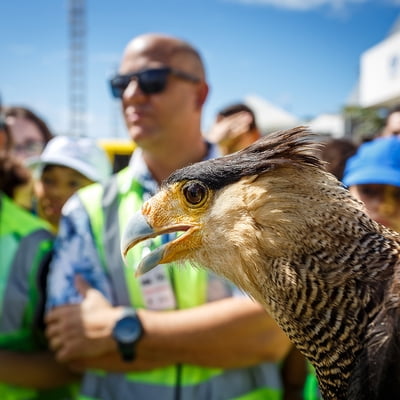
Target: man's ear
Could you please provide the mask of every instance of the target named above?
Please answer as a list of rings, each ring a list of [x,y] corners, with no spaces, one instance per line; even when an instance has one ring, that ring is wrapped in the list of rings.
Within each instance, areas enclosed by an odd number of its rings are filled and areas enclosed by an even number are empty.
[[[205,102],[207,98],[209,91],[209,87],[207,83],[203,81],[198,84],[198,86],[196,98],[196,108],[201,109]]]

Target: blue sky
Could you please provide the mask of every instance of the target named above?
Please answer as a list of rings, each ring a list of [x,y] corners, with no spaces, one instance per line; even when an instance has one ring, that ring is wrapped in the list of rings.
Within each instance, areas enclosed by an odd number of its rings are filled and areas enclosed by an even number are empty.
[[[87,59],[87,93],[88,135],[101,137],[126,135],[120,116],[119,103],[110,97],[106,80],[117,68],[121,54],[126,44],[132,37],[145,32],[161,32],[178,36],[188,40],[200,50],[205,60],[211,90],[204,112],[203,127],[206,131],[218,109],[232,102],[240,101],[247,95],[257,95],[301,118],[339,112],[357,82],[360,54],[386,37],[400,14],[400,0],[117,0],[113,1],[87,0],[87,33],[86,37]],[[68,69],[68,0],[1,0],[0,5],[1,22],[0,27],[0,92],[4,103],[25,105],[31,108],[44,118],[56,133],[68,133],[69,76]]]

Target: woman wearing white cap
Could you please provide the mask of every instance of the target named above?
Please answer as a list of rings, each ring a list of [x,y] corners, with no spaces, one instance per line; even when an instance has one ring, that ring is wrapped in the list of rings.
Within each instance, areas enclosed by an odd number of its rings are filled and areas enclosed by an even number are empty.
[[[104,182],[111,174],[111,164],[105,152],[93,139],[80,137],[57,136],[48,143],[40,157],[33,165],[37,172],[38,178],[35,184],[35,192],[37,204],[36,209],[38,215],[49,222],[57,232],[62,208],[69,197],[81,188],[95,182]]]

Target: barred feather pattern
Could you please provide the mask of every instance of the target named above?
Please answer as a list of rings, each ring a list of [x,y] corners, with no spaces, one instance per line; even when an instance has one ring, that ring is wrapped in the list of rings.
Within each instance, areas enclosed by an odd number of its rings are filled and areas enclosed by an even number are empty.
[[[281,275],[273,284],[267,276],[258,289],[263,293],[268,293],[268,309],[295,344],[312,363],[316,369],[324,399],[349,399],[350,379],[358,356],[368,342],[367,337],[374,320],[383,306],[384,296],[390,283],[386,275],[391,275],[399,257],[399,247],[395,243],[391,249],[384,237],[378,234],[372,237],[368,235],[360,240],[359,247],[355,247],[347,254],[337,253],[336,257],[329,251],[320,251],[297,260],[291,260],[289,265],[277,262],[273,269],[284,271],[294,269],[296,274],[300,274],[300,283],[294,285],[292,279],[285,279],[288,275]],[[355,276],[342,286],[331,286],[318,277],[323,274],[321,266],[327,264],[347,267],[340,269],[340,274]],[[361,274],[358,280],[355,273],[364,274],[366,270],[376,277],[376,287],[365,286]],[[365,397],[360,397],[359,390],[353,399],[375,399],[372,394],[374,390],[364,387],[379,380],[363,379],[364,390],[369,394]],[[379,342],[378,349],[386,339],[385,334],[380,337],[375,329],[372,336]],[[383,356],[375,352],[374,357],[375,361],[370,358],[366,363],[375,363]],[[383,263],[377,261],[371,249],[385,259]],[[343,258],[348,261],[343,265]]]
[[[384,317],[390,307],[385,305],[387,296],[394,291],[388,289],[395,282],[400,282],[398,261],[400,249],[399,240],[397,236],[374,223],[359,209],[345,213],[337,211],[337,219],[333,219],[334,215],[327,201],[326,207],[321,213],[320,220],[325,222],[326,227],[304,232],[302,238],[298,238],[301,247],[296,247],[294,251],[289,249],[287,256],[271,259],[266,253],[262,257],[264,261],[263,272],[257,276],[246,289],[262,302],[297,346],[315,366],[319,380],[324,399],[375,399],[374,394],[380,392],[373,387],[379,380],[369,378],[364,375],[359,382],[355,382],[356,389],[351,387],[351,380],[359,354],[370,347],[368,335],[376,341],[375,347],[380,350],[392,332],[385,330],[381,335],[377,332],[375,319],[380,311],[385,308]],[[378,350],[373,350],[364,361],[368,365],[373,365],[376,371],[378,363],[385,364]],[[393,310],[398,313],[400,289],[391,300]],[[396,325],[390,329],[400,328]],[[350,396],[351,391],[357,395]]]

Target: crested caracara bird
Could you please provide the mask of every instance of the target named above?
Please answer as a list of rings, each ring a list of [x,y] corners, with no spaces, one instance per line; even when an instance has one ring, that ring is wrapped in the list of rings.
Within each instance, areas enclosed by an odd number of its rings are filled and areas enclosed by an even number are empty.
[[[139,241],[167,233],[181,232],[175,239],[159,247],[144,258],[138,266],[137,273],[141,275],[158,264],[186,260],[197,266],[205,267],[231,280],[264,306],[299,349],[314,365],[324,399],[347,400],[395,399],[400,397],[399,317],[400,291],[400,236],[368,218],[360,202],[353,198],[335,177],[327,172],[315,154],[316,142],[304,126],[264,137],[243,150],[231,155],[191,165],[175,172],[162,184],[160,191],[143,205],[141,212],[135,214],[128,223],[121,245],[124,255]]]

